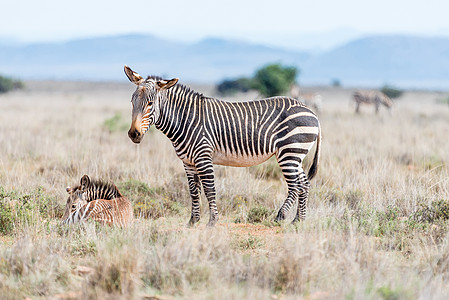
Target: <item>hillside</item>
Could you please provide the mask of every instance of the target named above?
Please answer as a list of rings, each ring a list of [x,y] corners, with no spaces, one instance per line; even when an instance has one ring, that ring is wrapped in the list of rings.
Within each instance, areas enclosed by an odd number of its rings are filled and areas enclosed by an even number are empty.
[[[449,38],[436,38],[409,36],[373,36],[357,39],[323,53],[312,53],[276,48],[235,40],[212,38],[205,39],[193,44],[171,41],[148,35],[121,35],[77,40],[60,43],[48,43],[24,45],[10,44],[9,46],[4,43],[0,46],[0,73],[28,79],[89,80],[111,80],[116,81],[124,79],[122,69],[124,64],[130,65],[143,74],[149,73],[180,78],[184,81],[212,83],[225,78],[250,75],[259,67],[270,62],[278,62],[294,65],[301,69],[300,80],[301,84],[328,84],[334,79],[339,79],[345,86],[377,86],[385,83],[414,88],[446,88],[449,84]]]
[[[375,85],[391,82],[399,85],[425,87],[449,86],[449,38],[429,38],[406,36],[373,36],[356,40],[318,56],[306,62],[303,75],[310,81],[321,81],[330,78],[338,78],[346,84],[358,85],[362,84]]]
[[[300,65],[308,58],[308,54],[288,51],[239,41],[232,41],[212,38],[203,40],[193,44],[173,42],[146,35],[122,35],[124,36],[105,37],[79,40],[62,43],[46,44],[37,44],[22,46],[0,46],[0,72],[23,78],[34,79],[66,79],[99,80],[120,80],[124,79],[123,70],[123,65],[128,64],[143,73],[147,72],[168,76],[177,76],[187,81],[204,82],[213,82],[223,78],[250,74],[257,68],[267,62],[278,61],[290,64]]]

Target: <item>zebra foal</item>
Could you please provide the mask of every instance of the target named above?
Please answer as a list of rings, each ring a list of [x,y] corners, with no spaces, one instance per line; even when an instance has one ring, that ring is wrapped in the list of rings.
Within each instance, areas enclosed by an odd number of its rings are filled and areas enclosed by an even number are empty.
[[[305,219],[310,180],[317,174],[320,149],[320,126],[317,116],[303,104],[295,99],[284,97],[275,97],[247,102],[228,102],[206,97],[181,84],[177,84],[178,79],[164,80],[153,75],[145,79],[125,65],[124,70],[129,80],[137,86],[132,96],[132,122],[128,134],[133,143],[139,143],[152,124],[170,139],[177,155],[183,162],[188,181],[192,204],[192,210],[189,225],[195,224],[200,218],[200,188],[202,184],[209,205],[210,215],[208,225],[213,227],[218,219],[213,164],[241,167],[246,167],[260,164],[275,154],[288,186],[288,195],[277,214],[276,221],[283,220],[295,201],[299,201],[295,221]],[[302,161],[315,143],[316,149],[312,165],[306,175],[302,167]]]
[[[97,181],[91,181],[87,174],[80,179],[80,184],[72,188],[68,187],[66,189],[69,196],[67,200],[65,212],[63,218],[63,224],[72,224],[81,222],[85,220],[91,220],[99,222],[101,224],[114,225],[122,227],[126,226],[134,220],[133,211],[131,203],[127,198],[122,195],[114,184]]]

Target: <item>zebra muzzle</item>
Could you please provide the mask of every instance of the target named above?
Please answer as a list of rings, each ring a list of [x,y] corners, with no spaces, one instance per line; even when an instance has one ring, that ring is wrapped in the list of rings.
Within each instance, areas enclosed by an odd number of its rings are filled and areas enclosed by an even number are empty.
[[[136,128],[132,128],[128,131],[128,135],[131,140],[135,143],[140,143],[143,136]]]

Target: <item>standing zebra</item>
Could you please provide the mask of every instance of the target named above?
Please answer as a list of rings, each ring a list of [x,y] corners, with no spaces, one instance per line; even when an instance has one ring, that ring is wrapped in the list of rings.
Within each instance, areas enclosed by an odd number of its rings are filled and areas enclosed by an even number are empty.
[[[375,108],[376,114],[380,111],[379,110],[380,105],[384,105],[386,108],[391,109],[393,103],[390,98],[383,93],[379,91],[356,91],[353,95],[353,100],[354,100],[356,104],[356,108],[355,112],[358,113],[360,112],[360,104],[374,104]]]
[[[277,215],[276,221],[283,220],[294,202],[298,200],[298,208],[294,221],[305,219],[310,181],[317,173],[320,149],[320,126],[317,116],[304,105],[295,99],[284,97],[275,97],[249,102],[228,102],[206,97],[180,84],[176,85],[179,79],[164,80],[153,75],[145,79],[125,65],[124,71],[131,82],[138,86],[132,97],[132,122],[128,134],[133,143],[140,143],[149,126],[153,124],[170,139],[179,158],[183,161],[189,184],[189,188],[192,201],[192,210],[189,225],[195,224],[200,218],[200,183],[203,188],[209,204],[210,215],[208,226],[214,226],[218,219],[218,213],[215,198],[214,173],[213,164],[241,167],[246,167],[260,164],[275,154],[288,186],[288,195]],[[316,150],[312,165],[307,176],[302,167],[303,159],[316,142]]]
[[[79,185],[73,188],[67,187],[67,192],[69,196],[67,200],[66,209],[63,218],[63,223],[66,224],[78,223],[84,220],[94,220],[102,224],[115,225],[123,227],[132,222],[134,218],[131,202],[127,198],[122,195],[114,184],[97,181],[91,181],[87,174],[81,178]]]

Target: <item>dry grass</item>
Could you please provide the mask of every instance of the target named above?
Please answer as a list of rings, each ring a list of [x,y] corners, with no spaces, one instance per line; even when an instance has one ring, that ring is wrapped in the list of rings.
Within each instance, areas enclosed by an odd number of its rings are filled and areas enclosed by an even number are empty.
[[[154,299],[190,298],[205,299],[298,299],[343,299],[446,299],[449,295],[449,141],[449,107],[436,101],[442,95],[428,92],[408,92],[396,104],[390,117],[384,110],[376,117],[373,107],[362,108],[362,115],[355,115],[349,103],[351,91],[338,89],[321,90],[325,103],[320,117],[323,135],[322,160],[317,178],[312,184],[307,221],[295,226],[286,223],[276,227],[270,220],[286,196],[286,188],[275,162],[269,161],[260,167],[240,168],[217,167],[217,194],[221,218],[216,228],[206,228],[208,205],[203,201],[203,220],[192,230],[185,227],[189,217],[190,203],[184,170],[167,138],[157,131],[151,130],[138,147],[128,140],[126,131],[131,109],[129,101],[133,88],[130,84],[47,83],[31,82],[26,90],[0,96],[0,292],[4,299],[26,298],[43,299],[107,298]],[[133,202],[139,220],[128,229],[104,228],[91,223],[69,229],[58,224],[66,197],[65,186],[77,183],[83,174],[114,181]]]

